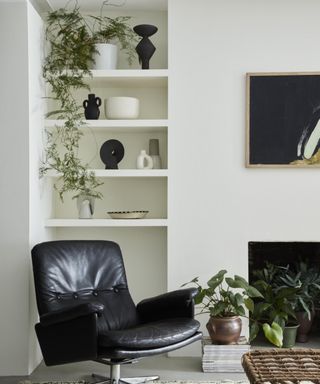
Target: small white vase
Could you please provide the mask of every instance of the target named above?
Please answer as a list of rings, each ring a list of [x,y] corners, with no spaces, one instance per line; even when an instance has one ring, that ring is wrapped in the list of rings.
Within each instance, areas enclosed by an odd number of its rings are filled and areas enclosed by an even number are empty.
[[[151,157],[152,156],[147,155],[146,151],[145,150],[141,150],[141,151],[137,158],[137,168],[140,169],[152,169],[153,167],[153,161]]]
[[[102,44],[103,43],[99,44],[96,44],[96,49],[99,53],[94,54],[94,58],[95,62],[93,65],[93,69],[103,70],[104,69],[115,69],[117,68],[117,64],[118,48],[115,44],[106,44],[108,43]]]
[[[135,119],[139,117],[139,108],[140,106],[139,99],[132,97],[121,97],[115,96],[117,97],[110,97],[105,100],[105,113],[107,119]]]
[[[79,195],[77,199],[77,206],[79,215],[79,219],[91,219],[93,215],[94,211],[95,198],[94,197],[83,194],[84,195]]]

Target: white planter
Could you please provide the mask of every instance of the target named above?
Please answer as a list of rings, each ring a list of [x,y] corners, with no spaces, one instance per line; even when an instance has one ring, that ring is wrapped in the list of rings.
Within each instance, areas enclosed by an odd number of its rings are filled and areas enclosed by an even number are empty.
[[[96,48],[98,52],[94,56],[95,64],[93,65],[93,69],[115,69],[117,68],[117,64],[118,48],[116,45],[112,44],[96,44]]]
[[[105,113],[107,119],[135,119],[139,117],[139,99],[131,97],[110,97],[105,100]]]

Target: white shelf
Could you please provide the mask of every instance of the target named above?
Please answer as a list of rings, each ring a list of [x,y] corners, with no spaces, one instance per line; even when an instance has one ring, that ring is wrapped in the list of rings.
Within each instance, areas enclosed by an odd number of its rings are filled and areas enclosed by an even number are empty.
[[[92,76],[86,75],[85,77],[88,81],[96,86],[103,86],[110,85],[116,87],[168,87],[168,70],[166,69],[140,70],[142,69],[134,70],[118,70],[92,70]]]
[[[129,177],[127,178],[136,177],[168,177],[168,169],[142,169],[144,170],[136,169],[107,169],[109,170],[103,169],[90,169],[87,171],[92,171],[97,177],[104,178],[108,178]],[[46,176],[54,178],[59,177],[59,173],[55,171],[52,170],[48,171]]]
[[[117,219],[119,220],[111,219],[48,219],[44,222],[46,227],[167,227],[167,219]]]
[[[121,132],[149,132],[147,131],[157,132],[166,131],[168,124],[168,119],[146,119],[124,120],[102,120],[84,120],[85,124],[82,128],[84,130],[88,128],[101,131],[114,131],[115,127],[117,130],[121,127]],[[45,119],[45,127],[50,128],[57,126],[63,126],[66,120],[59,120]]]

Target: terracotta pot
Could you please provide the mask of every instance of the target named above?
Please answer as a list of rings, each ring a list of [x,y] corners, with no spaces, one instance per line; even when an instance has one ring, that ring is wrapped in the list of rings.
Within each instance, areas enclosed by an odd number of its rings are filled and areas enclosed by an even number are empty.
[[[309,320],[306,312],[296,312],[296,318],[300,326],[299,327],[297,333],[297,342],[304,343],[308,341],[308,334],[311,328],[314,319],[315,313],[315,311],[311,311],[311,319]]]
[[[208,331],[211,338],[212,342],[219,344],[229,344],[235,342],[239,340],[242,327],[242,322],[239,316],[232,316],[230,317],[221,318],[215,317],[211,317],[206,325]]]

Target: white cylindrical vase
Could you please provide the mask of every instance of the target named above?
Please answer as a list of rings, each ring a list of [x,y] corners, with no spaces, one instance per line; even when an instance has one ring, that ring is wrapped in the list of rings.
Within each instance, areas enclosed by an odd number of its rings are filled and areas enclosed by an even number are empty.
[[[118,47],[114,44],[104,43],[98,43],[100,44],[96,44],[96,49],[98,52],[94,54],[94,58],[95,62],[93,65],[93,69],[101,70],[106,69],[116,69],[117,67]]]
[[[105,114],[107,119],[135,119],[139,117],[139,105],[140,107],[139,99],[132,97],[110,97],[105,100]]]

